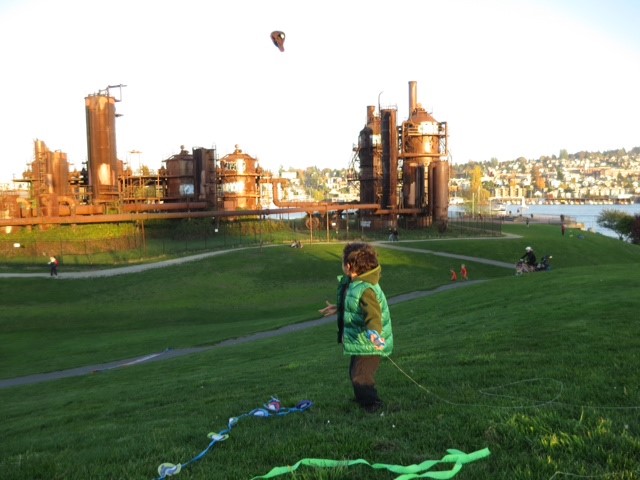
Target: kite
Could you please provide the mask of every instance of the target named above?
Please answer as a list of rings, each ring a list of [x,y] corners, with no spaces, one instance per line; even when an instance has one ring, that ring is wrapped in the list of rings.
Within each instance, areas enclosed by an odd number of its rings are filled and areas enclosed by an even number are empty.
[[[361,465],[365,465],[375,470],[386,470],[399,475],[394,480],[409,480],[421,478],[438,479],[442,480],[451,479],[467,464],[485,458],[490,455],[490,449],[486,448],[468,454],[458,450],[452,449],[447,450],[447,454],[439,460],[427,460],[417,464],[407,466],[377,463],[370,463],[364,459],[350,460],[335,460],[315,458],[304,458],[292,465],[276,467],[264,475],[253,477],[252,480],[265,480],[279,476],[291,474],[301,466],[316,468],[342,468]],[[284,408],[278,398],[272,397],[270,401],[263,404],[263,408],[256,408],[247,413],[234,417],[229,418],[227,427],[219,432],[212,432],[207,435],[210,442],[204,450],[190,460],[184,463],[163,463],[158,468],[159,477],[155,480],[165,480],[170,477],[178,474],[190,465],[202,459],[217,443],[227,440],[230,436],[231,430],[237,425],[239,421],[247,417],[259,417],[266,418],[287,415],[291,413],[303,412],[313,406],[313,402],[306,400],[299,402],[295,407]],[[440,467],[444,464],[451,464],[450,470],[444,470]],[[439,467],[434,472],[433,467]]]
[[[271,39],[274,44],[280,51],[280,52],[284,52],[284,49],[285,33],[281,31],[273,31],[270,35]]]
[[[213,431],[206,436],[211,440],[206,448],[192,459],[184,463],[173,464],[168,462],[161,464],[158,468],[159,477],[155,480],[163,480],[170,476],[176,475],[181,472],[184,468],[200,460],[218,443],[228,439],[232,429],[242,419],[248,417],[261,417],[265,418],[269,417],[282,416],[292,413],[303,412],[310,408],[314,403],[306,399],[300,402],[294,407],[285,408],[277,398],[272,397],[270,401],[262,406],[265,408],[257,408],[239,416],[229,418],[227,428],[217,433]]]
[[[459,450],[451,449],[447,450],[448,454],[440,460],[427,460],[421,463],[407,466],[376,463],[372,464],[363,459],[353,460],[337,460],[310,458],[300,460],[293,465],[274,468],[265,475],[255,477],[251,480],[269,479],[281,475],[291,474],[301,466],[307,466],[319,468],[341,468],[359,465],[365,465],[377,470],[383,469],[400,475],[393,480],[408,480],[420,478],[439,479],[443,480],[452,478],[461,470],[464,465],[489,456],[491,452],[486,448],[467,454]],[[446,463],[453,464],[450,470],[431,469]]]

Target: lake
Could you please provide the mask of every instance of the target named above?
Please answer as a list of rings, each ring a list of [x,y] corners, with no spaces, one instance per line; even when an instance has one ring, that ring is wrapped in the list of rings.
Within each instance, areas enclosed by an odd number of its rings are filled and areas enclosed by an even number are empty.
[[[620,205],[540,205],[535,204],[528,205],[522,213],[529,216],[533,214],[534,216],[539,215],[550,217],[560,217],[560,215],[564,215],[573,219],[578,223],[583,224],[585,229],[613,237],[617,238],[616,232],[600,227],[597,223],[597,219],[603,210],[614,210],[621,211],[630,215],[640,215],[640,204]],[[507,214],[515,215],[519,214],[520,205],[506,205]]]
[[[611,237],[618,238],[614,231],[601,228],[597,223],[597,219],[603,210],[618,210],[630,215],[640,215],[640,203],[628,205],[528,205],[523,214],[526,215],[539,215],[559,220],[560,215],[564,215],[583,225],[585,230],[590,230]],[[519,214],[520,205],[506,205],[507,214],[515,216]],[[449,207],[449,215],[454,216],[459,212],[464,212],[464,207],[454,205]],[[276,218],[300,218],[305,216],[305,213],[292,213],[284,216],[280,213]]]

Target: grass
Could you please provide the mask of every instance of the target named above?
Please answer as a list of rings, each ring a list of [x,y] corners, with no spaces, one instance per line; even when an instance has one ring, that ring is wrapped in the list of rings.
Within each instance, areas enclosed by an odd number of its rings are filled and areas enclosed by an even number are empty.
[[[442,457],[450,447],[467,452],[490,448],[490,457],[464,466],[456,479],[640,478],[640,377],[637,373],[640,329],[637,323],[640,249],[593,233],[562,237],[555,228],[506,226],[504,230],[524,238],[400,243],[408,246],[513,262],[528,244],[553,256],[554,271],[515,278],[511,270],[467,261],[471,278],[487,282],[391,306],[396,348],[391,360],[383,362],[378,377],[379,391],[387,403],[383,416],[363,414],[352,402],[346,360],[335,340],[335,325],[327,325],[253,343],[208,350],[196,355],[45,383],[0,390],[1,411],[0,464],[5,479],[152,479],[159,464],[187,462],[208,445],[207,433],[223,431],[229,418],[252,410],[277,395],[287,407],[307,398],[316,404],[307,412],[276,418],[247,418],[232,430],[231,437],[176,477],[188,479],[248,479],[303,458],[365,459],[372,463],[408,465]],[[212,345],[226,339],[318,317],[316,310],[334,295],[341,245],[308,245],[301,250],[277,247],[233,252],[200,262],[137,274],[91,280],[0,279],[2,301],[0,375],[1,379],[132,357],[175,347]],[[449,282],[449,267],[459,268],[459,261],[433,255],[381,249],[382,285],[388,297],[417,290],[430,290]],[[391,479],[398,475],[363,467],[320,470],[302,468],[289,479]]]

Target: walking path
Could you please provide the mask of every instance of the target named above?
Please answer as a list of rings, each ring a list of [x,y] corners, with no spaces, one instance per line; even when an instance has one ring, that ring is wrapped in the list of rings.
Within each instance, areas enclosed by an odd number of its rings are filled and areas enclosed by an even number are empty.
[[[24,385],[28,385],[61,379],[108,371],[119,368],[126,367],[184,356],[210,350],[252,342],[268,338],[272,338],[334,322],[337,318],[333,315],[305,322],[285,326],[274,330],[255,333],[247,336],[223,341],[214,345],[181,349],[171,349],[143,356],[101,364],[81,367],[65,370],[0,380],[0,389]],[[196,261],[206,258],[256,247],[248,247],[239,249],[210,252],[192,256],[173,259],[151,264],[145,264],[94,271],[72,272],[66,273],[59,278],[75,279],[104,277],[138,272]],[[376,243],[377,247],[453,258],[466,261],[486,264],[510,269],[514,269],[514,264],[476,257],[447,253],[402,246],[400,242],[382,242]],[[389,299],[391,305],[429,296],[457,288],[475,285],[485,282],[482,280],[450,283],[429,291],[417,291],[397,296]],[[0,274],[0,278],[48,277],[48,273],[28,274],[9,274]]]

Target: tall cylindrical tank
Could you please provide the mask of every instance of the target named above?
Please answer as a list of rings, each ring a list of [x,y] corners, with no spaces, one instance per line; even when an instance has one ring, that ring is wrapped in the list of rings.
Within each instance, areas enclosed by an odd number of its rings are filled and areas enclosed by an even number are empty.
[[[409,119],[402,124],[402,149],[401,156],[403,160],[403,203],[406,208],[422,208],[427,207],[430,215],[433,208],[432,202],[434,197],[431,191],[433,184],[431,177],[432,171],[429,167],[431,162],[439,160],[446,155],[446,128],[423,109],[417,101],[417,84],[414,80],[409,85]]]
[[[367,106],[367,122],[364,128],[360,132],[358,139],[358,148],[360,191],[360,202],[369,204],[374,203],[380,203],[382,195],[382,175],[380,133],[380,118],[375,116],[375,106]]]
[[[381,205],[383,209],[394,208],[398,208],[398,196],[397,192],[398,176],[398,139],[396,123],[397,119],[397,111],[393,109],[383,109],[381,112],[381,134],[382,152],[381,156],[382,170],[382,194]]]
[[[58,151],[53,152],[49,150],[44,141],[36,139],[34,142],[34,160],[31,165],[31,172],[32,192],[38,203],[41,214],[49,216],[57,214],[57,197],[67,196],[70,192],[69,181],[69,168],[66,153]]]
[[[59,151],[50,152],[52,180],[53,192],[58,195],[63,196],[70,194],[69,181],[69,166],[66,153]]]
[[[88,161],[89,183],[91,187],[94,202],[107,202],[115,199],[118,193],[117,177],[119,172],[116,147],[115,108],[116,98],[102,92],[85,97]]]
[[[196,179],[196,191],[199,200],[206,200],[209,206],[216,207],[218,197],[217,193],[216,150],[214,149],[197,148],[193,150],[195,175]]]
[[[242,210],[254,210],[259,208],[259,185],[261,170],[256,159],[246,154],[236,145],[234,152],[225,156],[220,160],[217,172],[219,185],[219,194],[222,199],[223,209],[227,211]]]
[[[437,160],[431,163],[429,167],[430,172],[429,177],[431,186],[429,192],[429,196],[430,214],[435,222],[444,222],[448,219],[449,193],[448,185],[449,181],[449,162]]]

